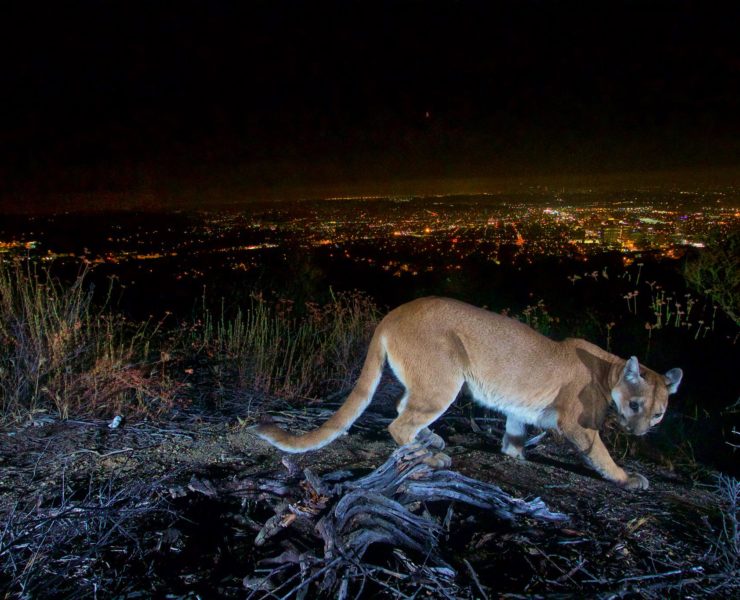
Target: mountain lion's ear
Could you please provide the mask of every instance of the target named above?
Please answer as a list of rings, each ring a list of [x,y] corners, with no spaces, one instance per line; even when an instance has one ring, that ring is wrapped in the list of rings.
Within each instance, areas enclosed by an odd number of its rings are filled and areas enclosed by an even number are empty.
[[[636,356],[632,356],[626,363],[624,368],[623,375],[625,380],[630,383],[637,383],[641,380],[640,373],[639,362]]]
[[[679,368],[674,368],[665,373],[664,377],[666,385],[668,388],[668,393],[672,394],[676,392],[681,381],[683,376],[683,371]]]

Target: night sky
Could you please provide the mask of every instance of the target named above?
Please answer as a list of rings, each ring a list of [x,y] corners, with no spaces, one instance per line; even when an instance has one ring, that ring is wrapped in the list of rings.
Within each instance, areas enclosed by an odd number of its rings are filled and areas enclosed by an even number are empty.
[[[18,3],[23,9],[2,8],[0,23],[0,194],[6,203],[60,194],[135,193],[173,197],[191,192],[274,196],[326,191],[351,193],[396,182],[597,173],[736,167],[740,162],[740,57],[737,34],[740,14],[725,3],[697,2],[427,2],[191,2],[94,2]]]

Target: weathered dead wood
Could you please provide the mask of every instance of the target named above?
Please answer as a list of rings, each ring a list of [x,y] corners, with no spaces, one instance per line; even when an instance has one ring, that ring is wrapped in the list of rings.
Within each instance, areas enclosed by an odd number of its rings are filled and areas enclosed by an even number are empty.
[[[470,478],[451,470],[434,470],[422,461],[432,453],[423,445],[413,444],[397,449],[385,463],[364,477],[352,481],[350,471],[339,471],[320,477],[307,468],[301,475],[289,460],[286,473],[229,482],[224,490],[247,499],[267,501],[274,512],[256,536],[255,545],[276,544],[280,551],[276,556],[260,563],[264,567],[272,567],[263,578],[248,578],[244,584],[252,592],[249,597],[299,598],[308,593],[347,597],[352,586],[361,587],[371,582],[379,589],[390,588],[402,595],[403,586],[420,587],[437,596],[458,597],[461,591],[455,582],[456,572],[443,558],[441,545],[451,518],[451,503],[438,519],[423,507],[430,502],[454,502],[492,511],[497,517],[510,521],[524,517],[556,521],[567,519],[564,515],[550,511],[539,498],[527,501],[509,496],[497,486]],[[365,560],[370,546],[383,545],[393,550],[388,563],[378,564]],[[417,556],[421,562],[415,562],[410,556]]]

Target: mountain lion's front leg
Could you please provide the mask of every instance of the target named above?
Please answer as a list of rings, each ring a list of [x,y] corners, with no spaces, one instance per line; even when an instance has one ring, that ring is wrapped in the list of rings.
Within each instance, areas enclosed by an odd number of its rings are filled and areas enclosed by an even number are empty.
[[[513,458],[524,460],[525,458],[523,451],[526,438],[526,425],[520,421],[511,416],[507,416],[505,428],[505,432],[502,443],[502,452]]]
[[[561,424],[561,429],[566,437],[583,453],[589,464],[605,478],[627,489],[647,489],[649,485],[647,479],[638,473],[628,473],[614,462],[600,437],[598,431],[584,428],[577,424],[569,425]]]

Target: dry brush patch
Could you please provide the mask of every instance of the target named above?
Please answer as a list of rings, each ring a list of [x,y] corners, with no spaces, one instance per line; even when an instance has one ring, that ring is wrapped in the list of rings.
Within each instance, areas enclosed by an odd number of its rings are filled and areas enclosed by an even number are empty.
[[[142,522],[167,511],[163,501],[161,481],[122,480],[112,477],[102,481],[94,481],[92,474],[86,485],[77,489],[62,475],[58,488],[28,499],[20,499],[0,510],[4,524],[0,533],[0,581],[9,597],[27,598],[38,597],[86,597],[108,596],[125,582],[130,565],[143,560],[146,552],[141,530]],[[112,568],[116,555],[127,556],[126,560]]]
[[[179,401],[182,386],[168,374],[163,357],[170,355],[160,346],[167,340],[161,333],[162,323],[132,323],[109,309],[110,292],[102,307],[93,304],[93,290],[89,282],[90,267],[83,266],[74,280],[67,285],[54,277],[50,268],[42,268],[29,261],[17,260],[11,263],[0,261],[0,419],[22,420],[40,412],[52,412],[63,419],[71,416],[123,414],[133,416],[153,416],[167,411]]]
[[[370,298],[360,292],[335,294],[326,305],[309,303],[297,311],[290,300],[266,301],[261,294],[253,294],[250,305],[228,317],[223,307],[218,316],[204,306],[199,317],[175,325],[166,321],[135,323],[110,308],[111,287],[102,305],[94,305],[89,266],[84,265],[71,283],[65,284],[54,277],[51,267],[43,268],[27,260],[0,263],[0,417],[20,421],[39,412],[51,411],[61,418],[86,415],[107,416],[118,414],[134,417],[162,415],[186,401],[219,389],[226,395],[239,392],[297,402],[348,388],[358,374],[370,336],[378,320],[378,310]]]
[[[370,337],[379,319],[378,309],[369,297],[359,292],[334,294],[331,302],[324,305],[308,303],[298,311],[291,300],[266,301],[261,294],[254,294],[247,308],[238,308],[232,316],[227,316],[223,305],[219,315],[204,307],[200,318],[191,326],[187,346],[183,351],[204,357],[208,372],[205,378],[217,388],[227,383],[227,387],[245,389],[262,396],[294,400],[311,399],[351,387],[359,373]]]

